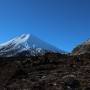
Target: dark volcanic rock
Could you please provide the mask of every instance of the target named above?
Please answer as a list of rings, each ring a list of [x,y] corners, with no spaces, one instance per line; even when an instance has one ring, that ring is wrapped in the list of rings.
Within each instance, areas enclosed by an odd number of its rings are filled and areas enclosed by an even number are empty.
[[[24,57],[20,57],[4,58],[0,58],[0,90],[88,90],[88,89],[90,85],[90,61],[89,57],[90,55],[77,56],[71,56],[63,55],[56,53],[47,53],[47,54],[40,56]],[[77,57],[80,57],[80,62],[77,62]]]

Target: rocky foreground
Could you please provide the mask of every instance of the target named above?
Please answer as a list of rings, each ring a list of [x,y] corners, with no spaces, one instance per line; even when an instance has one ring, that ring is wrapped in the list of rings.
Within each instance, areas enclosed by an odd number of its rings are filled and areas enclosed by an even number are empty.
[[[52,53],[48,53],[46,54],[41,56],[29,57],[22,57],[4,58],[0,58],[0,90],[90,90],[90,55],[88,54],[77,56],[64,55]],[[77,59],[79,56],[80,60]]]

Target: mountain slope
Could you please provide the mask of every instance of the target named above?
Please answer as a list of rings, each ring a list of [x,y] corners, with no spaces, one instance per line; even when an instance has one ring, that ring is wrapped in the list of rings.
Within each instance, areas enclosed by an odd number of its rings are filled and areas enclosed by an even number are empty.
[[[64,51],[60,50],[57,48],[47,43],[32,35],[26,34],[24,34],[11,40],[5,43],[0,45],[0,56],[7,57],[9,57],[17,55],[19,52],[19,54],[25,52],[25,53],[28,57],[28,55],[33,55],[42,54],[46,52],[53,52],[60,53],[64,53]]]
[[[72,54],[78,55],[88,53],[90,53],[90,39],[88,39],[88,40],[75,47],[72,52]]]

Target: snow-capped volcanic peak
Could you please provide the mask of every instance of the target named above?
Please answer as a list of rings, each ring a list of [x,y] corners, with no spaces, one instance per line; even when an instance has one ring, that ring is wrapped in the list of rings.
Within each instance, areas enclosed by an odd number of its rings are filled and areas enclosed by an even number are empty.
[[[61,50],[60,50],[53,46],[47,43],[32,35],[28,34],[24,34],[20,36],[10,40],[10,41],[7,42],[0,45],[0,56],[7,56],[5,57],[15,56],[15,55],[24,51],[26,52],[27,51],[30,53],[28,54],[33,54],[40,53],[38,54],[42,53],[41,54],[46,52],[44,51],[49,51],[54,52],[65,53]]]
[[[30,35],[28,34],[24,34],[22,35],[16,39],[15,38],[16,43],[22,43],[26,41],[30,38]]]
[[[24,34],[20,36],[10,40],[11,41],[6,42],[2,44],[0,44],[0,46],[5,46],[11,43],[18,44],[22,43],[26,41],[27,41],[30,36],[29,34]]]

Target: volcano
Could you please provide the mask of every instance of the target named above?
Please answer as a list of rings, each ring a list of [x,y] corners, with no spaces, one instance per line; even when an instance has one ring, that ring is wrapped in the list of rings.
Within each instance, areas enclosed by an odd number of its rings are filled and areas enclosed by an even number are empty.
[[[40,54],[42,55],[43,54],[47,52],[62,53],[60,54],[66,53],[64,51],[57,48],[52,45],[49,44],[41,40],[33,35],[28,34],[24,34],[22,35],[17,37],[13,39],[12,39],[9,41],[0,45],[0,57],[10,57],[22,55],[25,56],[32,56],[30,55],[34,56]]]

